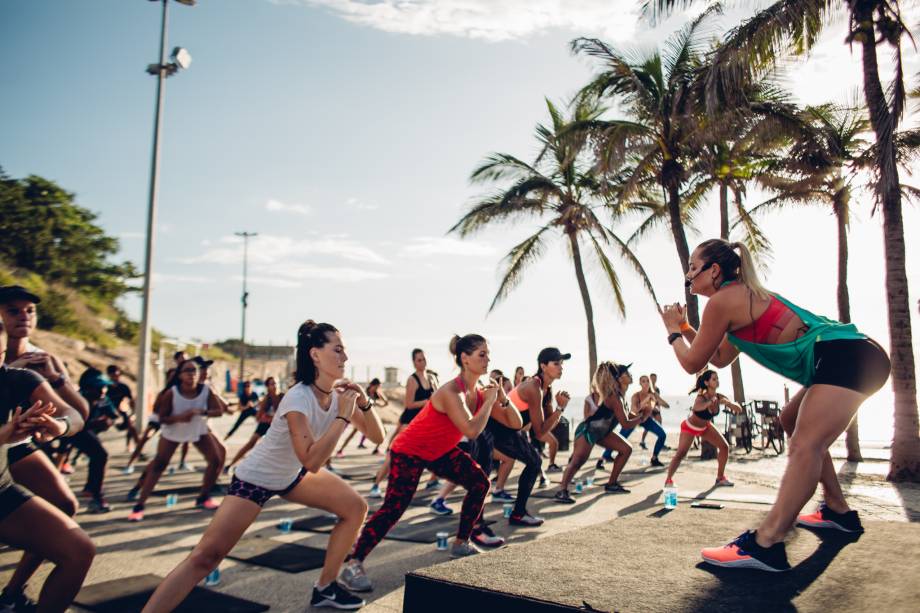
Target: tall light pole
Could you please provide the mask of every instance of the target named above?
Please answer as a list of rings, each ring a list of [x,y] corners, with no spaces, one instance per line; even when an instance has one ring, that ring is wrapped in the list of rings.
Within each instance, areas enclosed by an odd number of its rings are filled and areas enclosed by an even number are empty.
[[[246,311],[248,304],[247,277],[248,265],[248,238],[258,236],[258,233],[245,232],[236,232],[235,235],[243,238],[244,243],[243,266],[243,286],[241,302],[242,306],[241,343],[240,352],[240,361],[238,381],[238,392],[242,389],[241,387],[244,380],[244,371],[246,352]]]
[[[162,2],[162,12],[159,63],[147,65],[147,73],[157,76],[157,84],[153,142],[146,232],[144,278],[143,282],[138,375],[135,409],[136,422],[141,429],[145,422],[145,411],[147,403],[147,380],[151,347],[151,327],[149,317],[155,225],[159,178],[161,118],[165,95],[165,79],[181,69],[187,68],[192,62],[187,50],[176,46],[172,53],[172,62],[167,63],[166,58],[168,11],[168,0],[150,0]],[[196,0],[175,0],[182,4],[193,6]]]

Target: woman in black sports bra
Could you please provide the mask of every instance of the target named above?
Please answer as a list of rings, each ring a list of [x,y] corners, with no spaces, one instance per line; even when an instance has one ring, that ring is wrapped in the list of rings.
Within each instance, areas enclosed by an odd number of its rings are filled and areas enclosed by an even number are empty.
[[[400,416],[398,425],[390,440],[390,445],[395,438],[421,411],[438,386],[434,377],[429,375],[427,368],[427,360],[423,350],[415,347],[412,351],[412,359],[415,370],[406,382],[405,409]],[[377,475],[368,496],[372,498],[379,498],[384,497],[378,485],[389,475],[390,458],[388,454]],[[438,486],[437,478],[433,477],[426,485],[426,489]]]

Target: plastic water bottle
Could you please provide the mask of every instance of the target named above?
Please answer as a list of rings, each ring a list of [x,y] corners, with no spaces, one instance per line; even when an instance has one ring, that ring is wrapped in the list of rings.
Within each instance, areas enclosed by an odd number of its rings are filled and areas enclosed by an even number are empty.
[[[594,476],[590,476],[585,479],[585,486],[588,487],[593,486],[594,482]]]
[[[448,548],[448,533],[442,531],[436,533],[436,546],[437,550],[442,551],[446,551]]]
[[[219,568],[215,568],[206,576],[205,580],[204,585],[209,587],[219,585],[220,583],[220,573]]]
[[[178,494],[168,494],[166,498],[166,508],[172,508],[176,506],[178,502]]]
[[[289,518],[284,518],[279,521],[278,528],[281,532],[286,534],[292,532],[293,519]]]
[[[667,509],[675,509],[678,503],[677,494],[677,488],[673,485],[666,485],[663,491],[664,495],[664,507]]]
[[[577,481],[575,485],[575,492],[578,493],[582,493],[583,491],[583,486],[581,481]]]
[[[509,503],[505,503],[503,506],[503,517],[507,519],[508,518],[510,518],[513,510],[513,504]]]

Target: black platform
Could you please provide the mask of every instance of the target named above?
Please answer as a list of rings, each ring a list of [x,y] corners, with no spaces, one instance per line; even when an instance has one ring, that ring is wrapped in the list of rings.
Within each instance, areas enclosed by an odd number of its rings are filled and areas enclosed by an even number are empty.
[[[765,513],[738,509],[708,510],[682,505],[669,513],[655,506],[612,521],[421,569],[405,576],[404,613],[431,612],[432,602],[451,603],[452,610],[512,613],[539,613],[555,611],[616,611],[620,612],[729,611],[760,612],[824,611],[875,611],[887,613],[915,611],[920,598],[920,581],[907,579],[909,575],[919,579],[920,526],[916,523],[867,521],[865,534],[855,537],[835,531],[813,532],[801,528],[787,539],[787,554],[793,570],[783,573],[717,568],[701,562],[700,548],[724,545],[745,530],[756,526]]]

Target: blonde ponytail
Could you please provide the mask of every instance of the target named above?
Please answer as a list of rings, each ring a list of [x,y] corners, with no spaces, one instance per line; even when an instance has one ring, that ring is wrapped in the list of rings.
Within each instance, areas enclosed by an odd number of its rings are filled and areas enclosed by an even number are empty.
[[[769,298],[770,294],[761,283],[754,264],[753,257],[747,247],[741,242],[735,242],[730,244],[730,248],[738,250],[740,258],[739,280],[757,297],[763,299]]]

